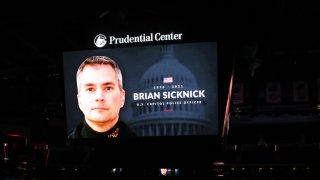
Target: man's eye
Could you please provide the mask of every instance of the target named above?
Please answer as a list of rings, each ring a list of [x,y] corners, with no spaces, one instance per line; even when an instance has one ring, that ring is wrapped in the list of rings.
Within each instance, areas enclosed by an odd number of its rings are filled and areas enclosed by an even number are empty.
[[[113,87],[106,87],[106,90],[109,91],[113,89]]]
[[[86,91],[91,92],[95,89],[92,88],[87,88]]]

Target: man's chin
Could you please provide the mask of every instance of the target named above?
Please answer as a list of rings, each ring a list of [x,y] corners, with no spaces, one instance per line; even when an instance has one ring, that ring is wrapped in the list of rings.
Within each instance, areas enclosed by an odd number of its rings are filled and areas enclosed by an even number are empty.
[[[96,116],[91,116],[89,119],[91,120],[89,121],[96,122],[98,123],[99,122],[103,123],[101,122],[106,122],[108,118],[108,116],[104,116],[98,115]]]
[[[107,122],[106,118],[93,118],[91,121],[93,122],[100,123]]]

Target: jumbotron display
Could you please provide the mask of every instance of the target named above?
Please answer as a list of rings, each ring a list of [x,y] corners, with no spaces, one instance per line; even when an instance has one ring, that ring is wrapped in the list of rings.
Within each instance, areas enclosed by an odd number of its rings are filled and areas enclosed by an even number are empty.
[[[218,115],[218,57],[217,42],[195,42],[189,43],[150,45],[127,47],[106,48],[101,49],[64,52],[63,57],[63,63],[65,84],[65,96],[67,127],[67,134],[70,134],[77,125],[84,121],[84,116],[78,105],[76,75],[79,65],[87,58],[91,56],[106,56],[114,60],[119,66],[122,72],[123,84],[123,89],[125,92],[125,100],[124,105],[120,110],[119,118],[139,137],[156,136],[184,136],[215,135],[219,134]]]

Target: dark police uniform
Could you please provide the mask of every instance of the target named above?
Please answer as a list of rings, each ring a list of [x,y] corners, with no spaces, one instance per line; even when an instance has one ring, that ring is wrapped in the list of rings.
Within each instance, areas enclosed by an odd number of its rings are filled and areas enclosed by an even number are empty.
[[[118,120],[114,127],[113,127],[109,130],[105,132],[97,132],[92,129],[85,121],[81,124],[80,124],[69,134],[68,139],[72,139],[91,138],[117,138],[130,137],[134,137],[135,135],[123,121]]]

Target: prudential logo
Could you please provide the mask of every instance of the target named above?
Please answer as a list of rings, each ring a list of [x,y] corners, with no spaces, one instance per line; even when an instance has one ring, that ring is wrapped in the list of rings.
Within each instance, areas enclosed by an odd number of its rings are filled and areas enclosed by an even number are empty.
[[[100,48],[105,46],[107,42],[106,37],[106,36],[102,34],[98,34],[94,39],[94,44],[97,45],[95,46]]]

